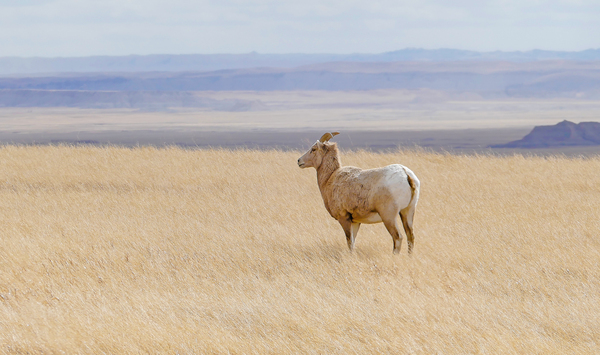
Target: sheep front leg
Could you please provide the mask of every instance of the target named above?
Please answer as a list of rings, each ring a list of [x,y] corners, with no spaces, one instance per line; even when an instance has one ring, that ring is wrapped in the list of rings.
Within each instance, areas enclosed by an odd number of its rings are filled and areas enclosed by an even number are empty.
[[[352,223],[351,228],[351,245],[350,250],[352,251],[354,248],[356,237],[361,224],[359,223]]]
[[[342,227],[345,233],[349,250],[353,252],[355,241],[356,235],[358,232],[361,223],[352,223],[351,217],[339,218],[338,221]]]

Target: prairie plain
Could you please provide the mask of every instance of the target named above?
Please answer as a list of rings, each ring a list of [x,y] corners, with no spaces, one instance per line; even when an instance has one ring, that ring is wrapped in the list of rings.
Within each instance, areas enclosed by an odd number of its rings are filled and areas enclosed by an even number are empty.
[[[0,142],[12,144],[111,144],[127,146],[149,145],[158,146],[178,145],[188,147],[231,147],[303,149],[328,129],[342,132],[338,139],[342,148],[380,150],[419,146],[441,151],[489,151],[488,145],[502,144],[522,138],[536,125],[552,125],[564,120],[575,122],[600,120],[600,101],[571,98],[484,98],[475,93],[455,93],[426,89],[416,90],[325,91],[214,91],[194,92],[200,99],[212,102],[239,102],[243,104],[231,111],[199,108],[173,108],[155,111],[118,108],[108,109],[87,109],[71,107],[0,107]],[[576,147],[564,152],[571,154],[600,152],[598,147]],[[536,153],[556,153],[556,150],[536,150]],[[498,153],[513,152],[506,149],[497,149]]]
[[[0,155],[0,353],[182,353],[249,354],[281,353],[532,354],[593,354],[600,348],[600,217],[600,157],[577,158],[442,154],[418,149],[377,153],[359,150],[342,152],[342,163],[368,168],[399,162],[411,168],[423,183],[415,221],[416,242],[414,255],[393,255],[391,239],[381,224],[362,227],[354,254],[348,252],[341,227],[325,212],[313,170],[300,170],[295,163],[301,151],[156,148],[60,146],[3,146]]]

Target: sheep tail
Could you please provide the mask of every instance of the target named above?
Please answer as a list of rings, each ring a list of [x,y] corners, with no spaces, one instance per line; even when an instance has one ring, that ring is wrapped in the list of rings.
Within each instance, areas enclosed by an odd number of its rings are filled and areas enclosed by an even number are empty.
[[[403,168],[407,176],[407,180],[409,185],[411,189],[411,200],[408,206],[412,206],[414,208],[418,200],[420,191],[420,182],[419,180],[413,172],[408,168],[403,166]]]

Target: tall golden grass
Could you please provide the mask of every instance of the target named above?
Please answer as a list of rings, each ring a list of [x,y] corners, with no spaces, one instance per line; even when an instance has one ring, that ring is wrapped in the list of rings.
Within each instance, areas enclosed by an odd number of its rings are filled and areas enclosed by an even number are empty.
[[[600,342],[600,158],[457,156],[415,151],[389,153],[349,152],[342,155],[343,163],[368,168],[399,162],[413,169],[423,184],[415,222],[416,252],[409,258],[405,241],[401,255],[392,255],[392,240],[381,224],[361,227],[355,252],[349,254],[341,227],[324,210],[313,170],[300,170],[295,163],[301,152],[158,149],[150,148],[28,147],[5,146],[0,149],[0,353],[276,353],[551,354],[598,353]]]

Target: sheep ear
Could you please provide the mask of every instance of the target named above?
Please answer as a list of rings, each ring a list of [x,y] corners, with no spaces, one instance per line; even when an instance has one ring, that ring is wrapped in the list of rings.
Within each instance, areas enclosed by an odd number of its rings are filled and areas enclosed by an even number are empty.
[[[323,143],[327,142],[328,141],[336,135],[340,134],[338,133],[340,132],[335,132],[329,133],[330,132],[326,133],[321,137],[319,141]]]

